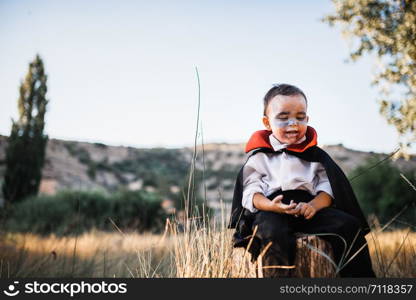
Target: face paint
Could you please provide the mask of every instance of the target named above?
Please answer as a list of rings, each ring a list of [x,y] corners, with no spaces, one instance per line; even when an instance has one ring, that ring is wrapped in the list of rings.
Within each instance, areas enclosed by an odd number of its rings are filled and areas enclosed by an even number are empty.
[[[293,125],[307,125],[306,117],[305,116],[304,120],[299,120],[295,118],[291,118],[287,120],[285,120],[273,119],[273,123],[275,127],[282,128],[287,127]]]

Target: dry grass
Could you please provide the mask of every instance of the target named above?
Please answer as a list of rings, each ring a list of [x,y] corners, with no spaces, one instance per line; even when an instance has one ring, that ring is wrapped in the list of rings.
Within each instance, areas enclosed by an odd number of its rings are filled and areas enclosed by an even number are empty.
[[[172,237],[173,245],[173,255],[176,272],[176,277],[185,278],[226,278],[232,276],[232,258],[231,260],[232,251],[231,242],[232,234],[231,230],[227,230],[225,226],[224,217],[219,225],[215,218],[210,223],[204,219],[201,225],[196,219],[190,219],[186,220],[183,232],[178,232],[178,227],[170,223],[168,231]]]
[[[3,236],[0,246],[0,278],[11,277],[143,277],[157,277],[155,269],[168,274],[170,267],[168,251],[170,242],[166,239],[161,241],[162,236],[157,235],[132,233],[126,234],[92,231],[76,237],[57,237],[53,235],[46,237],[30,234],[8,234]]]
[[[175,222],[168,222],[166,231],[164,235],[113,232],[109,233],[94,231],[75,237],[57,237],[53,235],[46,237],[30,234],[5,234],[0,245],[0,278],[13,277],[165,277],[228,278],[233,276],[232,253],[231,240],[232,230],[226,229],[224,223],[204,223],[198,225],[190,218],[184,229],[180,230]],[[367,237],[375,271],[378,277],[416,277],[416,233],[406,229],[387,232],[379,232],[375,229]],[[241,277],[245,277],[246,269],[240,270]]]
[[[411,231],[410,229],[403,229],[394,231],[377,233],[377,230],[367,235],[367,240],[369,243],[369,247],[374,269],[376,273],[377,277],[416,277],[416,233]]]

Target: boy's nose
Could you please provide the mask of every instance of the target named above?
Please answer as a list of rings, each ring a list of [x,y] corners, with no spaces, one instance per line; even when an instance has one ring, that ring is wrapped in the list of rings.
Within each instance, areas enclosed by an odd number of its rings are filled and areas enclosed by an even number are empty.
[[[299,124],[297,123],[299,122],[295,119],[289,119],[288,122],[288,126],[291,126]]]

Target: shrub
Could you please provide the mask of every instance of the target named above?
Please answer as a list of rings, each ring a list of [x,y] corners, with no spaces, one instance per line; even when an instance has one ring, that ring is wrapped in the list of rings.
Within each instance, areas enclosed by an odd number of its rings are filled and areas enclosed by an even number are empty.
[[[113,203],[112,216],[116,222],[120,226],[124,228],[136,228],[141,231],[152,229],[157,230],[163,227],[166,216],[164,212],[161,208],[161,199],[154,193],[139,191],[119,191],[113,198]]]
[[[28,232],[32,232],[42,234],[54,233],[59,235],[76,234],[95,228],[103,230],[114,230],[114,226],[109,220],[110,217],[119,228],[142,231],[146,230],[153,231],[158,231],[162,229],[165,218],[165,215],[160,205],[162,200],[157,194],[140,191],[123,191],[110,195],[106,195],[100,192],[82,191],[64,191],[52,196],[46,196],[42,195],[28,198],[12,207],[8,218],[6,222],[6,228],[11,231]]]
[[[403,207],[409,203],[412,203],[404,213],[398,218],[398,222],[409,222],[413,223],[416,218],[415,209],[415,197],[416,193],[400,175],[401,171],[389,162],[385,162],[370,170],[367,170],[381,159],[378,157],[373,157],[367,161],[364,165],[357,167],[350,175],[351,179],[359,174],[363,174],[352,180],[352,185],[362,208],[367,215],[371,214],[375,214],[381,222],[387,222],[403,209]],[[411,182],[414,177],[414,171],[412,172],[402,172]]]

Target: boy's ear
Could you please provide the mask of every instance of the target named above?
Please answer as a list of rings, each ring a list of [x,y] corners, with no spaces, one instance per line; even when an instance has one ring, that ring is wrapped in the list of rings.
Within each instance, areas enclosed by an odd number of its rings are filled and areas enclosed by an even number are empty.
[[[267,130],[272,130],[270,124],[268,117],[264,116],[263,115],[262,121],[264,125]]]

